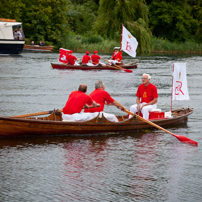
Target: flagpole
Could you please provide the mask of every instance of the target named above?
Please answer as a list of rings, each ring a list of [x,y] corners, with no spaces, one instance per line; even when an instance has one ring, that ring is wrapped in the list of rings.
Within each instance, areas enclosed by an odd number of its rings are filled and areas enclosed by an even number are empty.
[[[173,62],[173,67],[172,80],[172,86],[171,90],[172,88],[171,97],[171,113],[172,111],[172,107],[173,93],[173,80],[174,68],[174,64]]]
[[[122,45],[123,33],[123,26],[122,24],[122,28],[121,41],[121,54],[122,52]]]

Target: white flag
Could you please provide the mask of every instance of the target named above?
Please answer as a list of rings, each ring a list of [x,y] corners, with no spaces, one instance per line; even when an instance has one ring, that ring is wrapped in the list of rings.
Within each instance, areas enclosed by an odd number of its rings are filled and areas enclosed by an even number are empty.
[[[136,51],[138,44],[138,43],[135,37],[133,37],[129,31],[122,25],[122,45],[121,43],[122,47],[121,48],[124,52],[133,57],[136,57]]]
[[[189,96],[187,85],[186,68],[186,63],[174,63],[173,70],[173,81],[172,96],[172,100],[188,100],[190,99]]]

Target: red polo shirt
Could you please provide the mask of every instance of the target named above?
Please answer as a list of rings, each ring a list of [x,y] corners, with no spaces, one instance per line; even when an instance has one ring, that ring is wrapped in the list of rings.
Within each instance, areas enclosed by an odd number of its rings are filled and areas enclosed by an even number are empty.
[[[83,92],[81,91],[73,91],[70,95],[68,99],[64,108],[63,109],[63,113],[66,114],[71,114],[69,115],[76,113],[80,113],[82,110],[84,105],[86,104],[90,105],[94,102],[93,101],[90,96],[89,96]]]
[[[95,54],[91,55],[92,63],[94,64],[98,64],[99,63],[99,59],[100,59],[102,58],[98,55]]]
[[[136,95],[136,96],[141,98],[141,103],[145,102],[148,103],[153,100],[153,99],[158,97],[157,89],[156,86],[150,83],[149,85],[145,87],[144,84],[141,84],[138,88]]]
[[[73,55],[68,55],[68,64],[70,65],[74,65],[75,64],[75,60],[77,60],[77,58]]]
[[[84,112],[100,112],[104,110],[104,106],[106,101],[108,105],[109,104],[113,102],[114,100],[109,94],[108,92],[100,89],[97,89],[93,91],[90,95],[90,97],[93,98],[91,99],[100,104],[100,107],[87,109],[85,109]]]
[[[89,61],[90,60],[91,60],[90,56],[88,55],[84,55],[82,61],[82,63],[88,63]]]

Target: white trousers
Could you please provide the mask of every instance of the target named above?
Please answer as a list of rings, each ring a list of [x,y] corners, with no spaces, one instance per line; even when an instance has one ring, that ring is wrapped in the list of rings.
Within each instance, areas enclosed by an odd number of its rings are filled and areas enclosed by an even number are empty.
[[[71,115],[67,114],[63,114],[62,112],[62,117],[63,121],[72,122],[81,122],[88,121],[98,116],[98,113],[100,118],[101,118],[103,113],[103,116],[108,120],[112,122],[118,122],[118,121],[117,117],[113,114],[111,114],[103,112],[99,112],[89,113],[90,112],[86,113],[82,112],[80,113],[76,113]]]
[[[143,116],[144,119],[149,119],[149,111],[152,109],[156,109],[157,107],[157,105],[155,104],[151,105],[148,105],[142,108],[141,112]],[[134,113],[138,112],[137,105],[136,103],[134,106],[133,104],[130,108],[130,112]],[[140,103],[140,107],[145,104],[147,103]],[[129,115],[129,118],[133,117],[131,116],[133,115]]]
[[[107,60],[113,64],[119,63],[118,60]]]

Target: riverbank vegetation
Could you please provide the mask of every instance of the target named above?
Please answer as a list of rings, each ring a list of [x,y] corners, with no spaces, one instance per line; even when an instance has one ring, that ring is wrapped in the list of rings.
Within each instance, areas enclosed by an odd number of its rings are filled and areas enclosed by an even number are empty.
[[[23,23],[23,28],[26,38],[26,43],[30,43],[30,41],[35,41],[35,44],[42,40],[48,45],[54,45],[56,52],[61,47],[73,50],[79,52],[83,52],[87,50],[91,52],[95,49],[103,53],[111,53],[114,46],[120,46],[121,38],[121,28],[122,24],[134,35],[139,43],[137,53],[143,53],[154,52],[193,53],[202,54],[202,37],[201,33],[202,29],[202,0],[132,0],[128,1],[120,0],[34,0],[18,0],[18,4],[13,0],[2,0],[0,3],[0,17],[14,19]]]

